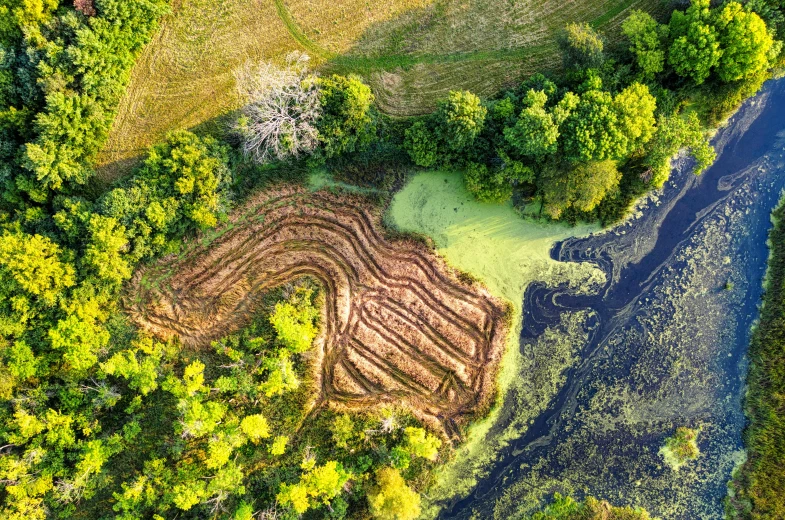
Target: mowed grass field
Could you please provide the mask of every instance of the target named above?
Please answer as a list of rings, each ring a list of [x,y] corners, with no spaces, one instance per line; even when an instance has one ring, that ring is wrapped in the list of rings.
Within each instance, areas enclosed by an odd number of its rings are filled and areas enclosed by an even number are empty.
[[[136,64],[107,143],[98,160],[98,182],[106,186],[130,170],[137,163],[147,147],[161,140],[168,131],[178,128],[195,128],[205,125],[220,130],[226,128],[226,116],[239,106],[232,73],[249,61],[268,60],[281,62],[290,51],[302,50],[311,56],[314,67],[324,72],[358,73],[372,86],[380,109],[394,117],[426,113],[452,89],[467,89],[486,96],[536,71],[548,71],[560,65],[554,34],[569,21],[588,22],[606,33],[611,40],[618,36],[618,26],[632,8],[662,13],[670,6],[659,0],[175,0],[172,12],[163,19],[160,30]]]

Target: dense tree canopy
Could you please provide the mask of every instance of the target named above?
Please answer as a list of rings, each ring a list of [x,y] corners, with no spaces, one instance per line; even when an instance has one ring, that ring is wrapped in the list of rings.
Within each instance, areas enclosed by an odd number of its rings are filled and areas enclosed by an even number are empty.
[[[376,127],[370,111],[374,98],[369,87],[356,76],[333,76],[317,78],[316,82],[319,94],[320,114],[316,124],[324,158],[329,158],[363,149],[369,145],[375,136]]]
[[[507,141],[520,155],[538,157],[553,154],[557,148],[557,140],[559,136],[559,129],[553,115],[545,110],[545,105],[547,101],[547,95],[542,91],[536,91],[532,89],[527,93],[524,101],[525,107],[521,112],[514,126],[503,131]]]
[[[414,520],[420,516],[420,498],[418,494],[408,487],[398,471],[392,468],[383,468],[376,473],[376,487],[369,493],[368,497],[371,513],[376,520]]]
[[[692,0],[690,7],[685,12],[677,11],[673,12],[670,23],[670,32],[673,42],[669,50],[668,61],[678,75],[691,78],[697,85],[703,83],[709,76],[712,69],[718,65],[722,52],[717,31],[713,23],[709,0]]]
[[[606,195],[618,185],[621,176],[616,167],[616,163],[610,159],[602,161],[580,162],[573,164],[552,164],[542,170],[539,184],[545,204],[545,211],[553,218],[559,218],[564,211],[571,207],[583,212],[591,211],[599,204]]]
[[[769,64],[769,53],[774,43],[765,23],[756,13],[745,10],[739,2],[729,1],[723,5],[716,18],[716,24],[722,49],[722,55],[719,63],[718,74],[723,81],[728,82],[747,78],[767,68]]]
[[[227,149],[212,138],[201,138],[189,132],[179,131],[170,134],[163,143],[153,147],[138,174],[124,187],[111,190],[99,202],[99,208],[102,213],[113,218],[124,227],[131,246],[131,256],[136,259],[148,258],[176,246],[177,238],[187,233],[214,226],[226,207],[225,192],[231,180],[227,164]]]
[[[629,51],[634,54],[636,64],[644,79],[650,80],[664,70],[665,56],[664,41],[668,34],[668,26],[658,24],[651,15],[637,9],[631,13],[622,24],[622,30],[630,43]]]
[[[459,152],[472,143],[482,130],[488,110],[483,106],[478,96],[468,91],[451,91],[447,99],[440,103],[435,115],[440,136],[445,142],[448,150],[452,152]]]

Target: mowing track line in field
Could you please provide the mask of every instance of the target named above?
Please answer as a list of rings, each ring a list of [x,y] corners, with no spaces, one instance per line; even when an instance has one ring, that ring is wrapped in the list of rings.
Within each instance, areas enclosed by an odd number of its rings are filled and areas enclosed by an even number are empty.
[[[510,49],[493,49],[441,54],[391,54],[375,57],[351,55],[342,55],[332,52],[310,39],[296,22],[283,0],[274,0],[278,15],[292,37],[297,42],[309,53],[326,62],[326,69],[336,73],[356,73],[365,74],[378,71],[387,71],[397,68],[407,69],[420,64],[438,64],[464,62],[497,61],[522,61],[542,52],[557,52],[557,46],[555,42]],[[619,4],[589,23],[597,30],[634,4],[636,0],[622,0]]]

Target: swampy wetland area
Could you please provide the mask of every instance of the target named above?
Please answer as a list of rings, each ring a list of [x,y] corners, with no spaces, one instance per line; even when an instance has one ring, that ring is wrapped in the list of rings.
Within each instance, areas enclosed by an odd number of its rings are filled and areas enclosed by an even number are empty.
[[[776,0],[576,0],[570,4],[526,0],[0,0],[0,519],[15,520],[338,520],[493,519],[516,520],[783,520],[785,516],[785,11]]]

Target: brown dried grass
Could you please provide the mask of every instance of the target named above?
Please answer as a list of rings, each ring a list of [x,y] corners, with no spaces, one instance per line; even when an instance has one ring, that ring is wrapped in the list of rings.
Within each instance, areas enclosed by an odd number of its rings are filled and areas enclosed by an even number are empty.
[[[312,193],[299,188],[282,187],[259,196],[238,212],[211,245],[196,247],[174,263],[167,259],[136,273],[126,299],[128,312],[140,326],[163,339],[176,336],[187,346],[200,347],[245,325],[260,295],[271,288],[310,275],[323,286],[326,303],[322,313],[322,331],[313,354],[314,376],[322,401],[344,408],[361,409],[384,403],[408,405],[422,419],[453,437],[459,436],[460,426],[489,406],[495,395],[495,376],[509,327],[508,308],[480,285],[463,279],[422,243],[411,239],[387,240],[383,235],[379,209],[357,195]]]

